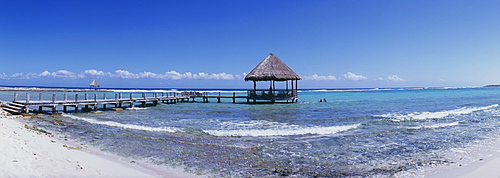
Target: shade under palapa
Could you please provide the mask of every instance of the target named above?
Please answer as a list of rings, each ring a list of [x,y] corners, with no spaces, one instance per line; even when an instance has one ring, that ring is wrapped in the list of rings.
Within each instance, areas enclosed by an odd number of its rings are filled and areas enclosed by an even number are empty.
[[[95,86],[99,87],[101,85],[95,80],[93,80],[90,84],[90,86]]]
[[[248,80],[257,81],[268,81],[272,80],[276,81],[295,80],[301,80],[300,76],[298,75],[283,62],[276,56],[275,55],[271,53],[260,63],[245,77],[245,81],[250,81]]]

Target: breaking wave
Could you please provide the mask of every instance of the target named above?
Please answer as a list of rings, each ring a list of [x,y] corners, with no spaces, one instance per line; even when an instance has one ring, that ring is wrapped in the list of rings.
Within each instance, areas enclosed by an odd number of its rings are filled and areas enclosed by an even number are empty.
[[[152,127],[144,126],[129,124],[124,124],[116,122],[110,121],[101,121],[90,118],[80,117],[68,114],[63,114],[62,116],[77,120],[80,120],[88,122],[94,124],[107,125],[105,126],[118,127],[128,129],[142,130],[146,131],[163,132],[176,132],[181,131],[180,129],[172,127]]]
[[[302,135],[311,134],[326,135],[333,134],[352,129],[356,128],[362,124],[358,124],[339,126],[333,126],[327,127],[313,126],[307,127],[295,125],[284,124],[284,123],[267,122],[261,123],[263,122],[252,121],[254,122],[240,123],[224,123],[227,125],[232,125],[233,128],[220,129],[216,130],[203,130],[208,134],[216,136],[252,136],[256,137],[271,136],[279,136]],[[265,128],[259,127],[264,125]],[[268,125],[272,123],[272,126]]]
[[[141,107],[134,107],[132,108],[125,108],[128,110],[145,110],[149,108]]]
[[[495,104],[493,105],[482,107],[465,107],[457,109],[433,112],[415,112],[408,114],[393,113],[381,115],[377,115],[374,117],[378,117],[389,118],[397,122],[399,121],[412,120],[437,119],[442,118],[452,115],[461,115],[473,113],[473,112],[485,110],[497,107],[500,105],[496,104]]]

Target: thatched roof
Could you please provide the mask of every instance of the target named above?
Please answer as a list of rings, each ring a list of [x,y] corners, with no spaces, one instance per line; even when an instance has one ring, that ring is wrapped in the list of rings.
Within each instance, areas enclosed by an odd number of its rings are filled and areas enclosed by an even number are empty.
[[[245,81],[250,81],[248,80],[257,81],[267,81],[272,80],[276,81],[295,80],[301,80],[300,76],[298,75],[283,62],[276,56],[275,55],[271,53],[260,63],[245,77]]]
[[[90,86],[100,86],[100,84],[95,80],[93,80],[90,84]]]

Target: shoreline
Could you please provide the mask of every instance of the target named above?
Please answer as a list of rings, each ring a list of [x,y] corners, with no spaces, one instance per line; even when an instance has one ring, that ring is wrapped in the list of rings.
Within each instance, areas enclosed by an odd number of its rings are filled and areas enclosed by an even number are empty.
[[[443,166],[442,168],[438,168],[424,175],[424,177],[437,178],[447,177],[468,178],[475,178],[479,177],[484,178],[496,178],[500,176],[500,169],[498,169],[498,165],[500,165],[500,153],[495,153],[494,155],[488,156],[484,158],[479,158],[475,161],[466,165],[455,165]]]
[[[430,169],[424,173],[424,177],[437,178],[448,177],[471,178],[475,178],[479,177],[484,178],[496,178],[500,177],[500,169],[498,169],[498,165],[500,165],[500,150],[497,149],[500,147],[500,138],[496,138],[492,146],[478,150],[475,150],[474,152],[467,155],[469,161],[465,161],[465,160],[461,163],[459,162],[452,164]]]
[[[0,139],[2,143],[0,146],[0,157],[4,158],[0,163],[0,177],[106,177],[204,177],[185,172],[182,168],[172,168],[154,165],[138,160],[122,157],[101,151],[94,147],[78,143],[56,134],[46,133],[42,130],[25,124],[21,119],[22,116],[10,116],[0,108]]]

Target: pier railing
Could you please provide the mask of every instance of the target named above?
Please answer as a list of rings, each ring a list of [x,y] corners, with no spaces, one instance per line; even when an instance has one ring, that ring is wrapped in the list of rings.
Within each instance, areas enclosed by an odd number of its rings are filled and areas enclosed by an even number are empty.
[[[14,102],[29,104],[52,103],[60,103],[73,102],[77,103],[96,102],[113,102],[126,101],[155,100],[182,98],[188,98],[185,96],[181,96],[174,92],[168,93],[151,93],[149,97],[147,93],[142,93],[141,97],[137,97],[138,93],[129,93],[129,97],[123,97],[123,93],[115,93],[114,98],[108,98],[107,93],[104,93],[100,96],[96,93],[90,95],[87,93],[83,93],[83,99],[81,93],[77,93],[72,97],[68,97],[68,93],[64,93],[62,99],[60,96],[62,95],[52,94],[50,99],[44,97],[44,93],[38,93],[38,98],[34,100],[30,93],[26,93],[24,99],[23,97],[19,97],[18,93],[14,93]],[[92,99],[89,97],[93,95]]]
[[[250,90],[247,92],[249,98],[260,100],[291,100],[297,97],[297,95],[295,91],[293,90]]]

